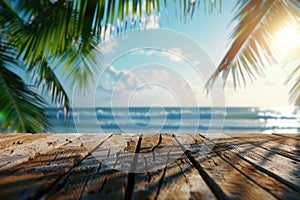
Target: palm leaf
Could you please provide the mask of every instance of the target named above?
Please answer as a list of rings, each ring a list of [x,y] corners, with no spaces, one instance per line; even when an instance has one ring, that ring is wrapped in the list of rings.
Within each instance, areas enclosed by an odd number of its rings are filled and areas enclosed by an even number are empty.
[[[70,105],[68,96],[64,88],[53,69],[52,68],[45,58],[42,58],[40,62],[35,64],[28,69],[31,73],[31,78],[29,79],[33,80],[34,84],[37,88],[40,88],[43,94],[46,95],[47,93],[50,94],[52,103],[56,103],[62,105],[65,111],[66,116],[69,111],[69,109]]]
[[[16,5],[14,6],[15,8],[17,13],[24,13],[22,19],[28,23],[31,19],[30,20],[31,16],[38,16],[45,10],[43,9],[51,4],[51,1],[47,0],[36,0],[33,2],[30,0],[10,0],[11,4]]]
[[[91,44],[82,49],[78,50],[78,49],[74,47],[69,49],[58,59],[57,66],[60,66],[61,74],[67,79],[69,84],[72,86],[77,86],[81,89],[87,86],[90,81],[94,81],[94,78],[97,73],[98,69],[96,68],[98,67],[97,62],[102,59],[101,58],[101,54],[98,53],[98,51],[91,51],[96,47]]]
[[[16,34],[22,29],[24,24],[22,19],[20,19],[17,13],[9,3],[5,0],[1,1],[0,2],[0,33],[3,34],[5,33],[7,36],[11,36]]]
[[[295,104],[295,105],[299,107],[300,105],[300,65],[298,65],[291,73],[288,78],[287,82],[291,82],[294,81],[294,83],[291,89],[290,90],[290,102]]]
[[[0,90],[1,94],[0,99],[1,103],[0,108],[2,115],[4,118],[4,122],[2,122],[1,128],[5,130],[21,132],[29,132],[33,133],[38,132],[44,132],[50,125],[46,117],[45,111],[43,108],[45,104],[44,100],[36,93],[29,89],[24,83],[20,77],[5,68],[6,67],[0,66]]]
[[[255,79],[257,75],[263,75],[264,66],[276,61],[277,54],[274,42],[275,33],[282,27],[292,22],[297,24],[297,19],[298,21],[300,16],[299,7],[299,1],[293,1],[295,0],[288,1],[276,0],[270,1],[258,0],[254,1],[244,0],[237,3],[237,13],[235,19],[240,20],[232,35],[234,41],[215,72],[211,77],[207,84],[207,88],[211,88],[216,77],[223,71],[223,78],[225,82],[231,72],[235,87],[247,84],[246,83],[246,74],[250,80]]]
[[[21,132],[42,132],[46,130],[50,125],[46,117],[45,111],[43,108],[45,104],[44,100],[36,93],[28,88],[28,87],[18,75],[10,71],[8,68],[16,67],[18,63],[11,52],[12,48],[11,47],[7,47],[3,40],[0,40],[0,94],[1,92],[0,101],[0,110],[1,114],[4,118],[1,124],[1,129],[5,130]]]
[[[36,16],[32,16],[33,18],[30,23],[25,25],[19,32],[19,37],[17,41],[15,41],[16,45],[20,46],[20,50],[19,55],[22,60],[31,65],[38,62],[40,58],[54,57],[60,55],[72,45],[73,36],[71,32],[73,24],[70,18],[71,18],[73,9],[73,3],[68,1],[65,5],[62,1],[58,1],[57,3],[51,4],[47,7],[45,7],[43,11],[40,15]]]

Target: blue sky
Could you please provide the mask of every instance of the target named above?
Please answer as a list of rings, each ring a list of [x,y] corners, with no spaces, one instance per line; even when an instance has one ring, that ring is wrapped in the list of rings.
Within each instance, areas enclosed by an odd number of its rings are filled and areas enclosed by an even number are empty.
[[[212,14],[204,14],[204,8],[200,6],[192,19],[185,23],[179,13],[175,14],[175,8],[172,4],[168,4],[168,15],[162,8],[159,16],[149,18],[145,29],[129,31],[118,36],[114,35],[107,37],[106,41],[97,46],[105,60],[99,61],[100,73],[96,75],[97,83],[90,86],[91,90],[84,95],[75,90],[73,94],[73,99],[77,106],[105,106],[119,106],[123,107],[130,106],[236,106],[273,107],[288,106],[288,86],[284,85],[286,76],[281,76],[288,73],[289,69],[274,65],[266,67],[266,77],[258,78],[254,83],[248,82],[247,88],[233,89],[232,82],[229,78],[223,92],[219,83],[215,85],[213,93],[206,95],[204,88],[206,82],[229,48],[230,40],[229,36],[236,22],[231,22],[234,13],[232,11],[236,1],[222,1],[222,12],[217,7]]]

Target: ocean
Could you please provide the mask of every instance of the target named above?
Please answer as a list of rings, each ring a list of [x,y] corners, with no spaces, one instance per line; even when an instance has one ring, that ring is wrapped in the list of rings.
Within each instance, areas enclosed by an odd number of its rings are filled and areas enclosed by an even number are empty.
[[[158,107],[153,107],[149,108],[143,107],[138,107],[134,108],[99,108],[91,109],[83,108],[71,110],[67,118],[62,109],[56,109],[52,108],[47,110],[47,114],[53,124],[52,132],[81,133],[172,133],[264,133],[300,133],[300,116],[296,114],[295,109],[291,107],[287,108],[265,108],[245,107],[239,108],[235,107],[229,108],[218,108],[202,107],[198,108]]]

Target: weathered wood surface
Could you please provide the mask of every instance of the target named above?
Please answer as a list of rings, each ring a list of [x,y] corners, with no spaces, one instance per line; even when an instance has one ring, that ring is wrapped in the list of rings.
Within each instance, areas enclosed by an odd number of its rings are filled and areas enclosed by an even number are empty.
[[[39,153],[53,149],[67,144],[80,137],[80,134],[67,134],[69,135],[55,134],[51,135],[47,134],[28,134],[20,135],[18,136],[13,136],[12,138],[8,138],[0,142],[0,169],[3,174],[4,171],[9,169],[16,165],[26,161],[31,158],[35,157],[35,153]],[[0,140],[3,137],[1,136]]]
[[[0,199],[300,199],[300,137],[296,134],[205,134],[108,134],[0,134]]]

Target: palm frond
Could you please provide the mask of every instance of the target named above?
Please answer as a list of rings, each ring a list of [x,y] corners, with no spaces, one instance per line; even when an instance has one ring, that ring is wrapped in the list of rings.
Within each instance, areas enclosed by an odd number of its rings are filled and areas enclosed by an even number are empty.
[[[62,1],[58,1],[57,3],[51,4],[43,10],[41,14],[37,16],[33,16],[32,20],[18,32],[19,37],[16,38],[15,44],[20,47],[19,54],[20,58],[26,62],[26,63],[31,65],[38,62],[41,57],[44,58],[53,57],[57,56],[61,54],[71,46],[73,38],[72,36],[70,27],[74,26],[70,20],[72,14],[73,8],[73,3],[68,1],[65,5]]]
[[[6,130],[20,132],[42,132],[46,130],[46,128],[50,127],[49,121],[47,119],[45,111],[43,108],[45,104],[44,100],[36,93],[28,88],[28,87],[18,75],[7,69],[18,65],[14,55],[9,52],[5,51],[1,41],[0,46],[0,94],[1,92],[0,101],[0,110],[1,114],[4,118],[4,121],[1,122],[1,129]]]
[[[247,77],[244,75],[246,74],[250,80],[255,79],[257,75],[263,75],[264,66],[276,61],[277,51],[275,47],[274,40],[275,35],[280,28],[292,22],[297,24],[300,17],[300,11],[294,6],[299,6],[299,1],[288,1],[276,0],[270,1],[258,0],[254,1],[244,0],[237,3],[237,13],[235,19],[240,20],[237,26],[234,30],[231,37],[234,39],[230,48],[219,65],[219,66],[215,72],[211,77],[207,84],[207,88],[211,88],[216,77],[222,72],[224,81],[225,81],[231,72],[235,87],[245,85]]]
[[[1,129],[19,132],[30,132],[32,133],[45,131],[50,125],[46,117],[46,113],[43,107],[45,103],[43,99],[39,95],[28,88],[24,83],[20,77],[5,68],[2,65],[0,68],[0,90],[1,94],[0,98],[1,104],[0,108],[2,116],[4,117],[4,121],[2,122]]]
[[[294,81],[294,83],[291,89],[290,90],[290,102],[294,104],[296,106],[300,106],[300,65],[298,65],[291,73],[288,78],[288,82]]]
[[[82,90],[90,81],[94,81],[95,76],[99,70],[98,68],[99,64],[97,62],[101,61],[102,55],[97,51],[91,51],[95,48],[95,44],[90,43],[89,45],[85,45],[84,48],[79,49],[75,47],[73,47],[64,52],[57,60],[55,69],[59,68],[62,76],[66,78],[71,86],[78,86]]]
[[[51,3],[51,1],[49,0],[35,0],[34,2],[30,0],[9,0],[9,1],[14,7],[17,13],[22,13],[22,20],[27,23],[31,20],[32,16],[37,16],[41,14],[44,10],[44,8],[49,6]]]
[[[3,35],[4,33],[8,36],[15,35],[19,31],[22,29],[24,24],[22,19],[21,19],[17,13],[9,3],[6,0],[0,1],[0,25],[1,29],[0,30]]]
[[[56,103],[62,106],[63,106],[66,116],[69,111],[70,104],[68,96],[64,88],[53,69],[45,58],[43,58],[37,63],[36,63],[28,69],[30,71],[31,77],[30,79],[33,80],[34,84],[37,88],[40,88],[43,94],[46,95],[47,93],[50,94],[52,103]]]

